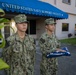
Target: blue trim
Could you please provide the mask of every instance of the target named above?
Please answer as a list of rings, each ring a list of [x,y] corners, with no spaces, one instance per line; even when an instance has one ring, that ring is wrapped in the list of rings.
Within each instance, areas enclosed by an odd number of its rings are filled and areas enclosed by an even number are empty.
[[[33,1],[29,0],[28,1],[22,0],[23,1],[19,0],[9,0],[11,1],[7,0],[0,0],[0,8],[1,8],[7,11],[18,12],[28,14],[38,15],[43,16],[51,17],[61,19],[67,19],[68,18],[68,14],[57,8],[50,4],[43,2],[35,0],[31,0]]]

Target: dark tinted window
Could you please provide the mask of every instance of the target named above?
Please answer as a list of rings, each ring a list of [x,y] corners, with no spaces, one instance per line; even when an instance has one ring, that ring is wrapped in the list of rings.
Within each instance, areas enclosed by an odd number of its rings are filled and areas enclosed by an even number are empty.
[[[69,31],[69,24],[67,23],[62,23],[62,31]]]

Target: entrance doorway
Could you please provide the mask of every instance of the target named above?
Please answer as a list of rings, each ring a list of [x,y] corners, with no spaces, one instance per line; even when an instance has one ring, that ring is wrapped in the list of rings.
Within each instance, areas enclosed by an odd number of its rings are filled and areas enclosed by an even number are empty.
[[[5,26],[4,29],[4,33],[5,39],[10,36],[10,26]]]
[[[27,30],[27,34],[36,35],[36,20],[29,20],[28,29]]]

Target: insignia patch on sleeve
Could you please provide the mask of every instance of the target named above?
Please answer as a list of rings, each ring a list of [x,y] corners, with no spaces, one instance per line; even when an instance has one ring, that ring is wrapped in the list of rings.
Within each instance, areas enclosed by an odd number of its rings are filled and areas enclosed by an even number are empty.
[[[41,38],[40,41],[43,43],[45,43],[45,40]]]

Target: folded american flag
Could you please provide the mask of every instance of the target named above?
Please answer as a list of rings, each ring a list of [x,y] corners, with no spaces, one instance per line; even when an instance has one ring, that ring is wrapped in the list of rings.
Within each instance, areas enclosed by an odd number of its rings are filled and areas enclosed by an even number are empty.
[[[67,51],[65,52],[60,52],[58,51],[52,52],[46,55],[48,56],[45,57],[50,58],[54,57],[67,56],[71,56],[71,54],[68,49],[67,47],[64,47],[61,49]]]

